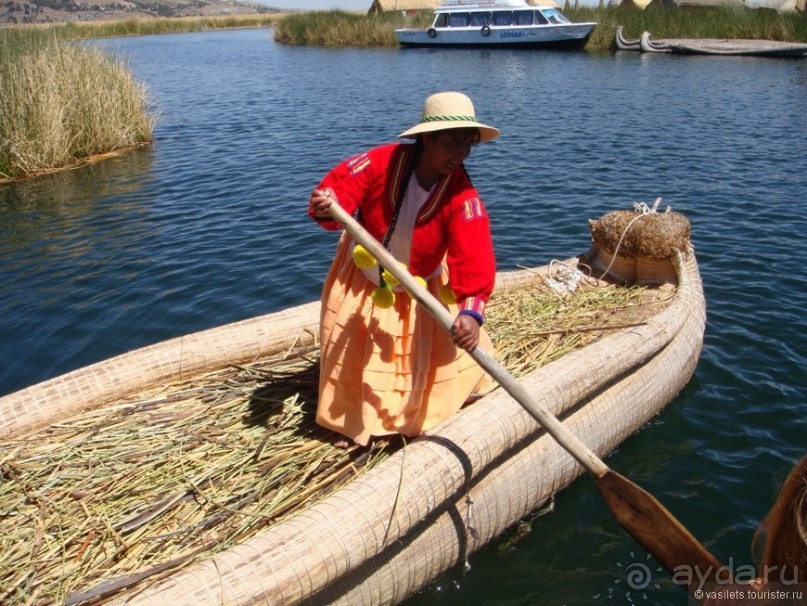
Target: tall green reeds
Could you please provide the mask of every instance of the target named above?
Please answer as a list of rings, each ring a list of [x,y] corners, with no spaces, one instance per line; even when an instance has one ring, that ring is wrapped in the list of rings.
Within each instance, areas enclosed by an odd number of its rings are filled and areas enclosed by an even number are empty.
[[[679,9],[652,5],[643,10],[630,5],[611,8],[565,8],[564,13],[573,21],[594,21],[598,23],[586,46],[586,50],[608,50],[613,48],[616,28],[623,25],[625,38],[638,39],[644,31],[650,32],[653,38],[702,38],[770,40],[794,42],[807,42],[807,15],[795,13],[781,13],[771,10],[736,7],[721,7],[698,9]]]
[[[771,10],[736,8],[721,8],[692,10],[655,6],[642,10],[632,5],[596,8],[570,8],[574,3],[568,1],[564,12],[573,22],[593,21],[598,23],[584,49],[590,51],[606,51],[614,49],[615,32],[618,26],[624,26],[627,38],[638,38],[643,31],[649,31],[654,38],[716,38],[777,40],[795,42],[807,42],[807,15],[795,13],[779,13]],[[428,27],[434,17],[431,11],[420,11],[414,15],[402,15],[399,11],[378,15],[368,15],[338,11],[316,11],[285,16],[278,23],[275,30],[275,41],[289,44],[337,46],[399,46],[393,29],[404,27]]]
[[[382,46],[397,46],[398,42],[394,32],[395,28],[410,27],[428,27],[434,17],[430,10],[413,16],[405,16],[396,11],[377,15],[368,15],[335,10],[333,11],[319,11],[289,15],[280,20],[275,29],[274,39],[279,42],[290,44],[333,46],[357,46],[361,47]]]
[[[78,162],[88,157],[151,141],[154,121],[148,110],[148,99],[145,87],[135,81],[124,63],[94,48],[59,41],[50,35],[30,28],[8,28],[0,31],[0,170],[0,180],[17,178]]]
[[[65,39],[96,38],[118,36],[194,32],[223,29],[266,27],[274,25],[283,15],[282,13],[262,13],[254,14],[220,16],[140,19],[134,18],[122,20],[109,20],[89,22],[79,22],[73,21],[49,27],[56,37]]]

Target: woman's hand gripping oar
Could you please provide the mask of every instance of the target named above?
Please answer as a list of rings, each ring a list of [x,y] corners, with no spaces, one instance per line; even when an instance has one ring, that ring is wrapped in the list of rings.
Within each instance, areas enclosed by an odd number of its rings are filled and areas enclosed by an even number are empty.
[[[702,587],[703,583],[720,581],[727,582],[726,571],[717,559],[705,549],[691,533],[654,497],[626,478],[612,470],[553,415],[533,399],[523,386],[489,354],[478,348],[469,354],[493,378],[572,456],[592,475],[598,488],[620,525],[672,574],[682,571],[680,567],[685,567],[682,582],[692,592]],[[454,318],[381,244],[335,201],[328,210],[332,217],[388,271],[396,277],[399,281],[439,324],[450,332]]]

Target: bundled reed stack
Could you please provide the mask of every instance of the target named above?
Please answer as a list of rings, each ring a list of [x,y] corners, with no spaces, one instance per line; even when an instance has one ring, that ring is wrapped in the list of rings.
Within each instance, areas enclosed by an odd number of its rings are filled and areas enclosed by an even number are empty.
[[[592,236],[592,246],[585,258],[586,263],[596,271],[617,281],[632,284],[654,285],[666,283],[675,283],[677,279],[675,260],[679,252],[686,256],[691,250],[690,238],[691,228],[689,220],[682,214],[676,212],[656,213],[660,198],[651,210],[639,204],[634,211],[622,210],[611,212],[596,220],[590,220],[589,225]]]

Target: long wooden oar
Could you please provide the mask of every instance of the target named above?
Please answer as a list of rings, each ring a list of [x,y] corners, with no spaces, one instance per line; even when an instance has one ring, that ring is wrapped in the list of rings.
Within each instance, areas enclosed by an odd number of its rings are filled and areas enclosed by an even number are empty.
[[[693,593],[705,582],[726,581],[726,571],[718,560],[653,496],[623,476],[612,470],[554,416],[535,400],[519,382],[491,356],[479,347],[469,355],[522,406],[532,415],[553,438],[592,475],[601,494],[620,525],[684,585]],[[334,201],[329,210],[331,216],[388,271],[396,278],[443,328],[450,332],[454,319],[446,308],[426,289],[370,234],[346,211]]]

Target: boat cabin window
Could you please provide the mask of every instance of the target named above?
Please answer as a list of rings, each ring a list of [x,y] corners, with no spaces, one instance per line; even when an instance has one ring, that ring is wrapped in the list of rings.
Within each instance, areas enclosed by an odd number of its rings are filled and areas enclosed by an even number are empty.
[[[469,13],[452,13],[448,15],[448,27],[466,27],[469,25],[470,17]]]
[[[481,27],[490,24],[491,12],[475,12],[470,14],[470,25],[474,27]]]
[[[432,26],[436,28],[439,27],[447,27],[447,15],[444,13],[442,13],[437,15]]]
[[[538,25],[545,25],[549,23],[546,17],[539,11],[535,11],[534,19],[535,17],[534,23]]]
[[[498,11],[493,14],[493,18],[492,25],[501,26],[507,26],[511,25],[512,19],[512,11]]]
[[[514,11],[513,15],[514,17],[513,21],[513,25],[523,26],[532,25],[533,21],[533,11]]]
[[[520,10],[516,11],[497,11],[493,13],[491,25],[500,26],[529,26],[533,24],[535,17],[535,23],[547,23],[546,19],[542,19],[539,11],[527,10]]]

